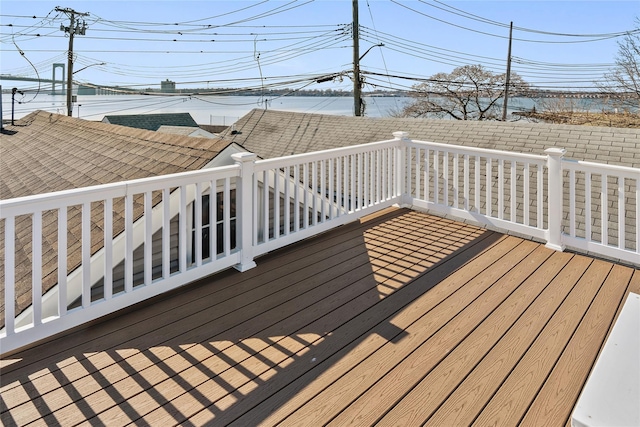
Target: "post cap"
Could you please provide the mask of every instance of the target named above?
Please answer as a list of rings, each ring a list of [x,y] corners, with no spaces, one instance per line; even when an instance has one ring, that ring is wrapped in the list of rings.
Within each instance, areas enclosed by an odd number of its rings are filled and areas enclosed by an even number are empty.
[[[392,133],[396,140],[397,139],[409,139],[409,133],[407,132],[401,131],[397,131]]]
[[[248,152],[242,152],[240,153],[235,153],[231,155],[232,159],[233,159],[237,162],[248,162],[253,161],[257,158],[257,154]]]
[[[550,148],[549,148],[544,151],[547,154],[551,156],[564,156],[565,152],[566,154],[566,149],[562,148],[554,147]]]

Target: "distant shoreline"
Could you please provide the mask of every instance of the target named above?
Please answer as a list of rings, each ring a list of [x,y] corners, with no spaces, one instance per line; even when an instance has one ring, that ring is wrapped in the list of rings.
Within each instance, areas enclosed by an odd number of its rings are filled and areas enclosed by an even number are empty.
[[[611,112],[581,112],[562,111],[558,112],[515,112],[512,114],[529,119],[539,120],[547,123],[592,126],[598,126],[624,128],[640,128],[640,114],[634,114],[626,112],[617,113]]]

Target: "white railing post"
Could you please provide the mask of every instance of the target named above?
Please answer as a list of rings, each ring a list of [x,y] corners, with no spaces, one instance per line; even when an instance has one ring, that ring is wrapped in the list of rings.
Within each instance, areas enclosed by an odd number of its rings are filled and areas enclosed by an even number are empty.
[[[403,141],[398,151],[398,155],[396,157],[396,196],[399,196],[399,204],[402,206],[412,205],[412,201],[408,191],[410,187],[410,183],[406,182],[411,178],[407,176],[407,166],[406,162],[411,160],[407,160],[407,145],[406,143],[410,141],[408,132],[397,131],[392,134],[396,140]]]
[[[256,266],[253,256],[253,217],[255,208],[252,204],[253,198],[253,185],[254,165],[257,158],[257,154],[244,152],[232,154],[235,163],[240,166],[240,183],[236,182],[236,207],[237,215],[236,219],[237,223],[236,228],[238,234],[237,241],[240,247],[240,263],[235,266],[236,269],[243,272]],[[268,191],[267,182],[264,182],[265,187],[264,191]]]
[[[15,216],[8,216],[5,221],[5,267],[4,303],[5,327],[6,337],[15,334],[15,277],[16,259],[15,254],[16,250],[15,238],[16,240],[15,225]]]
[[[548,179],[547,178],[548,194],[548,221],[547,242],[545,246],[553,250],[563,251],[565,247],[562,241],[563,196],[563,188],[562,159],[567,150],[559,148],[550,148],[545,150],[547,157]]]

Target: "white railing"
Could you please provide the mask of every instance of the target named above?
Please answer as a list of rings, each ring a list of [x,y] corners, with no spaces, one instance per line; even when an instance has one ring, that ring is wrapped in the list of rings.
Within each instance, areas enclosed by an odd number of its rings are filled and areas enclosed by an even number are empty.
[[[470,220],[545,241],[547,246],[557,250],[572,249],[619,260],[640,266],[640,169],[564,159],[565,150],[555,148],[547,149],[544,156],[406,140],[406,172],[404,180],[403,203],[465,220]]]
[[[546,176],[547,156],[531,155],[465,147],[454,147],[444,144],[428,143],[415,141],[407,144],[406,194],[411,199],[406,201],[415,206],[464,219],[471,220],[547,240],[546,231],[546,213],[544,204],[547,186]]]
[[[238,263],[240,255],[226,243],[223,250],[203,264],[201,245],[193,251],[187,241],[192,227],[188,211],[200,205],[202,193],[220,187],[229,206],[232,181],[239,175],[240,166],[227,167],[184,173],[0,201],[0,216],[3,228],[4,276],[4,323],[1,337],[2,353],[120,309]],[[29,309],[16,313],[16,304],[10,302],[26,300],[30,302]],[[225,230],[230,230],[231,218],[227,211],[221,219]],[[171,219],[176,219],[178,234],[171,236]],[[114,279],[119,270],[123,274],[118,288]],[[43,282],[56,283],[43,294]],[[134,267],[136,248],[139,253],[140,265]],[[99,297],[95,296],[97,283],[101,284]],[[201,215],[195,215],[197,223],[201,225]],[[155,251],[152,242],[160,245]]]
[[[401,181],[401,139],[386,141],[325,151],[259,161],[255,163],[253,187],[253,204],[255,208],[253,234],[254,255],[260,255],[296,241],[356,219],[380,209],[399,203],[402,192]],[[260,191],[265,182],[269,191]]]
[[[392,140],[288,157],[256,161],[256,156],[249,153],[233,154],[236,165],[2,201],[0,211],[4,257],[4,302],[4,326],[0,334],[0,344],[4,353],[97,318],[232,266],[242,271],[253,267],[258,256],[395,204],[412,206],[490,225],[545,241],[549,247],[560,250],[568,246],[640,264],[638,221],[640,210],[638,187],[640,170],[564,160],[563,150],[549,149],[546,156],[521,154],[409,140],[406,133],[396,132]],[[617,219],[613,228],[608,221],[613,214]]]
[[[581,161],[563,160],[562,164],[564,183],[563,240],[566,245],[583,251],[620,259],[640,265],[640,170],[636,168],[613,166]]]

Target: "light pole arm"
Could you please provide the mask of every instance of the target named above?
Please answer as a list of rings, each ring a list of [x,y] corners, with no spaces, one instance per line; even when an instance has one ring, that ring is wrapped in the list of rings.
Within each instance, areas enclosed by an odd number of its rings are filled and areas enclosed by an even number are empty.
[[[101,63],[97,63],[88,65],[80,69],[73,72],[72,74],[75,74],[88,68],[94,66],[98,66],[105,65],[107,64],[103,62]]]
[[[360,56],[359,60],[362,60],[366,54],[367,54],[375,47],[384,47],[384,45],[383,43],[379,43],[379,44],[374,45],[370,47],[370,48],[365,51],[365,53]]]

